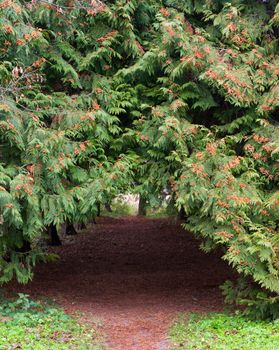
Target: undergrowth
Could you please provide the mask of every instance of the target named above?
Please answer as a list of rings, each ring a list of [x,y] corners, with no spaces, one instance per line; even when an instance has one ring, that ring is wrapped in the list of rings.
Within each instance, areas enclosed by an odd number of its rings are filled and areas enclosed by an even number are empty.
[[[100,350],[104,348],[100,345],[100,339],[96,331],[90,327],[81,324],[76,320],[70,316],[66,315],[64,311],[51,303],[47,302],[35,301],[29,299],[28,295],[23,294],[19,294],[17,299],[13,300],[2,300],[0,304],[0,349],[7,350],[13,349],[34,350]]]
[[[181,316],[174,325],[171,330],[170,335],[173,345],[172,350],[240,350],[277,350],[279,342],[279,320],[270,322],[264,321],[258,321],[252,320],[238,314],[233,315],[222,313],[213,313],[204,316],[197,314],[191,314],[188,318]]]

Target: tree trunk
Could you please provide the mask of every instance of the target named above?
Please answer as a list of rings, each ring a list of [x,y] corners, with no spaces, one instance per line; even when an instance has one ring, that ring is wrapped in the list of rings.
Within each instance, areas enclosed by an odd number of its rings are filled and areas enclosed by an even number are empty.
[[[82,222],[82,223],[79,224],[79,229],[81,230],[86,229],[86,224]]]
[[[16,248],[15,251],[19,253],[26,253],[30,251],[31,250],[31,246],[30,242],[24,239],[23,238],[23,242],[21,247],[20,248]]]
[[[74,225],[67,220],[66,223],[66,232],[65,230],[66,235],[76,235],[77,233],[76,228],[75,230]]]
[[[106,202],[104,205],[105,209],[109,212],[111,213],[112,211],[112,209],[109,202]]]
[[[144,196],[140,195],[139,200],[138,211],[138,215],[141,216],[146,216],[146,207],[147,203],[146,202],[146,198]]]
[[[101,205],[99,201],[97,204],[97,217],[99,217],[101,213]],[[95,218],[94,219],[95,221]]]
[[[51,246],[58,246],[62,245],[62,243],[57,232],[57,229],[55,225],[52,224],[47,227],[47,232],[51,240],[50,242]]]
[[[187,216],[186,215],[185,209],[183,207],[179,210],[178,215],[178,219],[181,220],[186,220]]]

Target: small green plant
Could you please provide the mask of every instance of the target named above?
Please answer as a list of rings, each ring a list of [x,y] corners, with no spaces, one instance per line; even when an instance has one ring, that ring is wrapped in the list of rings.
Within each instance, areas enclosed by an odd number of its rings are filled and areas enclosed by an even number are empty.
[[[279,339],[279,320],[271,322],[261,321],[255,321],[238,314],[233,315],[221,313],[214,313],[204,316],[197,314],[191,314],[188,318],[181,316],[171,329],[170,336],[174,344],[171,350],[190,350],[194,349],[205,350],[259,350],[274,350],[278,349]]]
[[[31,300],[27,294],[20,294],[16,300],[2,300],[0,307],[0,350],[14,349],[35,350],[67,350],[71,349],[80,350],[101,350],[102,346],[99,343],[98,336],[95,330],[91,327],[86,326],[79,323],[73,318],[65,314],[63,310],[49,303]]]
[[[31,300],[27,294],[19,293],[17,299],[10,301],[12,300],[8,300],[2,299],[2,301],[0,307],[0,312],[3,316],[3,314],[7,315],[21,310],[22,311],[27,311],[32,309],[38,307],[39,304],[36,302]]]

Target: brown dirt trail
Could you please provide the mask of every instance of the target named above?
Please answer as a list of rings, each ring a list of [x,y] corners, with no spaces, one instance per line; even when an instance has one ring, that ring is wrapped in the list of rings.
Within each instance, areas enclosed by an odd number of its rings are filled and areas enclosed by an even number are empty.
[[[27,293],[34,297],[45,296],[53,298],[69,312],[82,311],[84,320],[95,323],[98,318],[102,323],[102,328],[107,336],[107,347],[113,350],[168,350],[167,332],[170,325],[179,312],[206,312],[220,310],[224,307],[219,285],[232,276],[232,272],[220,258],[218,254],[203,254],[198,247],[198,243],[191,234],[182,229],[180,224],[168,219],[149,219],[136,217],[118,218],[100,218],[97,225],[92,226],[84,232],[72,238],[61,247],[52,248],[51,250],[60,254],[61,258],[58,262],[37,266],[34,280],[26,286],[9,285],[8,290]]]

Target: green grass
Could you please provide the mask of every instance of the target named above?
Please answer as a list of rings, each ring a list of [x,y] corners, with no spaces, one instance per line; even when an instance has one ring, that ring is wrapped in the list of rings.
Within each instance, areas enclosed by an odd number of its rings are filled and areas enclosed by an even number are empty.
[[[111,204],[112,211],[111,213],[106,210],[102,207],[101,210],[101,215],[114,218],[126,216],[136,216],[138,213],[137,207],[119,199],[115,199]],[[177,212],[174,208],[170,208],[165,205],[163,205],[159,207],[153,207],[147,206],[147,212],[146,216],[147,218],[158,219],[164,218],[175,217],[177,216]]]
[[[176,218],[178,215],[177,210],[176,212],[175,208],[170,208],[162,205],[161,207],[155,208],[147,208],[147,216],[148,218],[157,219],[172,218]]]
[[[253,321],[244,317],[239,315],[219,314],[216,313],[203,316],[196,314],[191,314],[188,318],[181,316],[171,329],[170,336],[173,345],[172,350],[258,350],[279,350],[279,320],[271,322],[259,321]]]
[[[137,211],[132,205],[128,205],[130,204],[123,201],[122,203],[121,200],[114,200],[111,204],[112,212],[109,212],[103,208],[101,208],[101,215],[109,217],[118,218],[116,217],[130,216],[137,215]]]
[[[0,349],[47,350],[99,350],[103,349],[98,338],[98,334],[91,327],[79,324],[75,319],[65,314],[63,310],[48,303],[36,302],[32,301],[25,295],[19,293],[19,298],[14,301],[2,301],[0,304]]]

